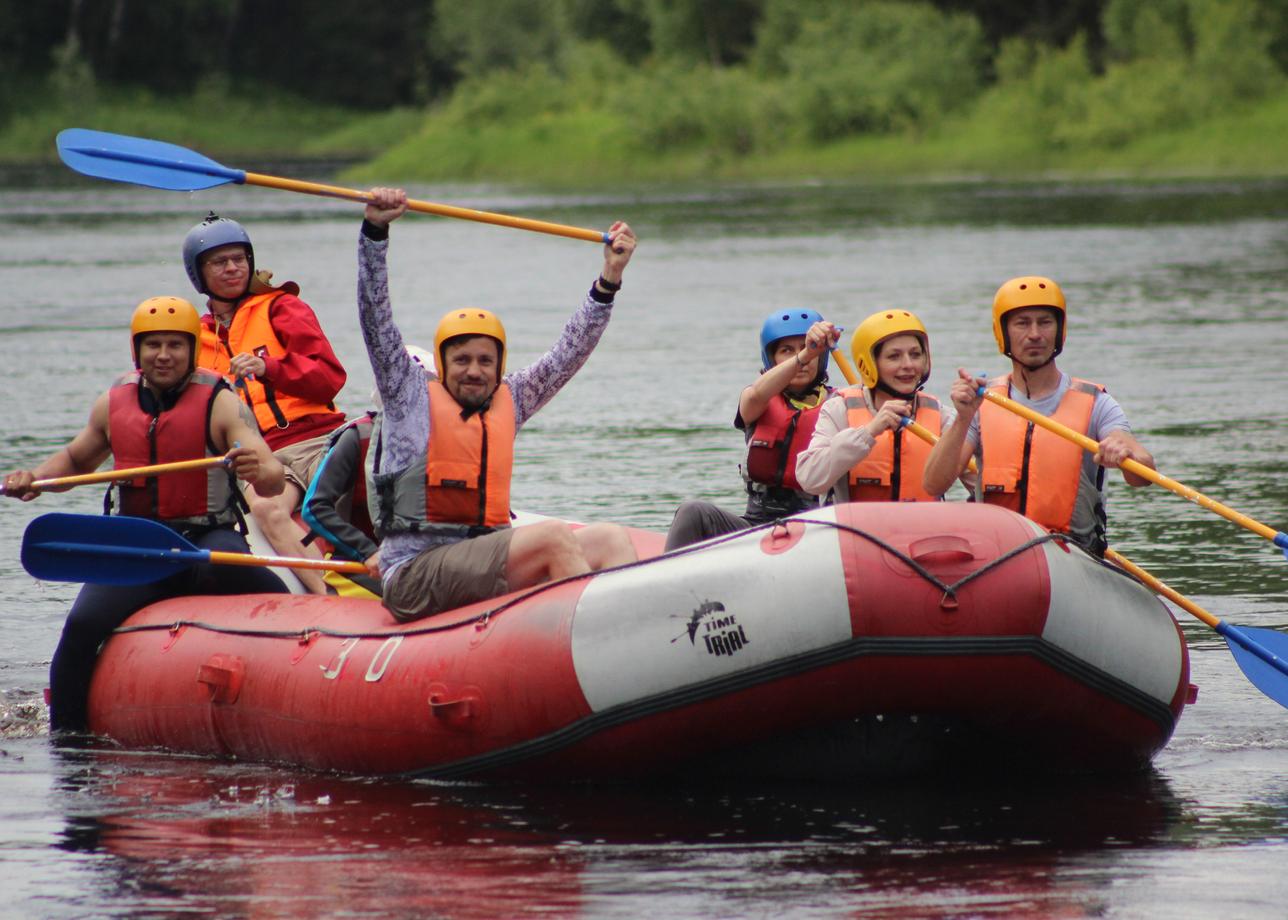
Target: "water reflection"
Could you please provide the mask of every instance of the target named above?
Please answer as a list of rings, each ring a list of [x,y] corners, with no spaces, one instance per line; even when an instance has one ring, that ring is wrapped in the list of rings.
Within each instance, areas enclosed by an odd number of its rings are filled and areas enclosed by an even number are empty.
[[[667,903],[692,916],[844,907],[869,916],[915,904],[917,916],[960,916],[963,909],[1032,909],[1049,917],[1093,899],[1117,849],[1173,845],[1186,826],[1185,807],[1156,772],[1106,781],[1070,779],[1053,788],[1045,780],[895,783],[866,786],[756,786],[488,787],[373,781],[107,750],[61,748],[54,767],[65,823],[59,846],[67,851],[104,854],[93,904],[110,903],[122,913],[161,912],[196,903],[220,916],[317,915],[483,917],[596,913],[610,897],[619,916],[655,911],[654,885],[665,886]],[[1099,852],[1107,864],[1089,876],[1070,868],[1070,859]]]

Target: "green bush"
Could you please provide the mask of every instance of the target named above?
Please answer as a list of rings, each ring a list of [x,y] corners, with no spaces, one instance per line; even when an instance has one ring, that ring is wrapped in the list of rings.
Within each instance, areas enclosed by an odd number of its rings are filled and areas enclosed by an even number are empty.
[[[978,21],[969,15],[941,13],[928,4],[880,1],[856,7],[842,3],[825,4],[817,14],[802,21],[794,39],[778,53],[787,71],[787,84],[798,101],[797,114],[810,138],[826,140],[857,133],[923,129],[936,123],[944,114],[961,110],[981,90],[986,48]]]
[[[744,156],[756,151],[774,149],[783,141],[783,124],[788,115],[786,94],[782,87],[756,78],[745,68],[717,68],[667,63],[655,66],[625,82],[618,97],[618,110],[628,115],[642,153],[675,148],[687,149],[700,148],[714,156]]]

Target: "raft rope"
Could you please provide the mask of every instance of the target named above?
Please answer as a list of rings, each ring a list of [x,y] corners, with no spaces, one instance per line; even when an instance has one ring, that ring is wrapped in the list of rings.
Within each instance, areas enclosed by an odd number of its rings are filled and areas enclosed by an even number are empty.
[[[178,620],[167,623],[146,624],[118,627],[114,633],[161,631],[176,633],[185,627],[224,635],[287,639],[306,644],[320,637],[348,639],[383,639],[439,633],[471,626],[479,630],[485,629],[492,618],[513,609],[529,599],[559,586],[610,572],[624,571],[700,551],[762,531],[786,528],[791,524],[818,525],[849,533],[864,539],[901,561],[926,581],[943,592],[942,603],[956,599],[956,594],[962,587],[1035,547],[1053,541],[1066,546],[1070,543],[1068,536],[1059,532],[1039,535],[1003,554],[951,584],[944,582],[913,558],[871,533],[836,521],[797,518],[792,520],[780,519],[672,551],[660,556],[546,582],[467,619],[438,624],[428,624],[408,629],[376,631],[351,631],[317,627],[289,630],[250,629],[222,626],[197,620]],[[1134,581],[1134,576],[1101,560],[1097,560],[1106,568]]]

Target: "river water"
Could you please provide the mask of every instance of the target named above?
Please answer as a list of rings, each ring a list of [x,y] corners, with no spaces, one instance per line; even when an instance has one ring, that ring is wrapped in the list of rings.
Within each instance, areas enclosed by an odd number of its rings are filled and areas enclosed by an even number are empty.
[[[146,753],[52,747],[42,698],[49,658],[76,585],[37,583],[21,570],[17,552],[25,524],[41,511],[97,512],[102,494],[93,487],[0,508],[0,915],[18,917],[546,916],[805,917],[1283,917],[1288,885],[1288,714],[1243,678],[1221,639],[1181,612],[1199,695],[1149,773],[1124,779],[949,775],[920,781],[870,780],[835,786],[632,786],[562,789],[386,782]],[[598,228],[626,218],[642,238],[608,332],[585,370],[523,431],[516,461],[515,506],[554,515],[664,529],[677,502],[699,496],[739,507],[740,436],[730,427],[737,391],[756,374],[759,320],[782,305],[810,305],[848,328],[879,307],[912,307],[930,327],[935,367],[929,390],[943,395],[956,367],[1002,370],[988,324],[992,293],[1006,277],[1036,272],[1057,278],[1069,296],[1069,341],[1060,366],[1110,387],[1166,473],[1277,529],[1287,525],[1288,181],[1247,183],[834,185],[635,189],[591,197],[549,196],[475,187],[414,189],[415,196]],[[261,266],[300,282],[350,373],[340,407],[361,412],[372,384],[354,313],[357,206],[263,189],[222,188],[189,195],[59,178],[58,184],[0,186],[0,386],[10,397],[0,420],[0,469],[34,465],[76,433],[93,399],[129,361],[127,318],[137,301],[156,294],[192,295],[177,256],[182,234],[211,208],[248,224]],[[441,312],[458,305],[491,306],[505,318],[516,367],[547,347],[599,268],[595,245],[413,214],[393,227],[391,274],[396,314],[409,341],[428,344]],[[1117,547],[1230,623],[1288,628],[1288,562],[1265,541],[1159,488],[1129,491],[1119,482],[1110,490],[1111,536]]]

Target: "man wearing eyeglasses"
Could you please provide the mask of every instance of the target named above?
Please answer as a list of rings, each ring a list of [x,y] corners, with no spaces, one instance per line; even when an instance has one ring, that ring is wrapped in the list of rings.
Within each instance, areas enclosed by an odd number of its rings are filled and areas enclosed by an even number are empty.
[[[182,251],[185,268],[194,287],[208,298],[209,312],[203,316],[199,366],[225,376],[255,416],[262,435],[286,471],[286,486],[281,495],[266,499],[248,492],[247,497],[254,519],[277,553],[289,556],[320,555],[300,542],[306,533],[292,518],[325,452],[328,435],[346,420],[333,403],[347,376],[311,308],[297,296],[300,288],[291,281],[275,288],[267,282],[271,276],[255,270],[254,250],[246,230],[237,222],[211,214],[187,234]],[[327,593],[320,573],[300,569],[296,574],[311,593]]]

